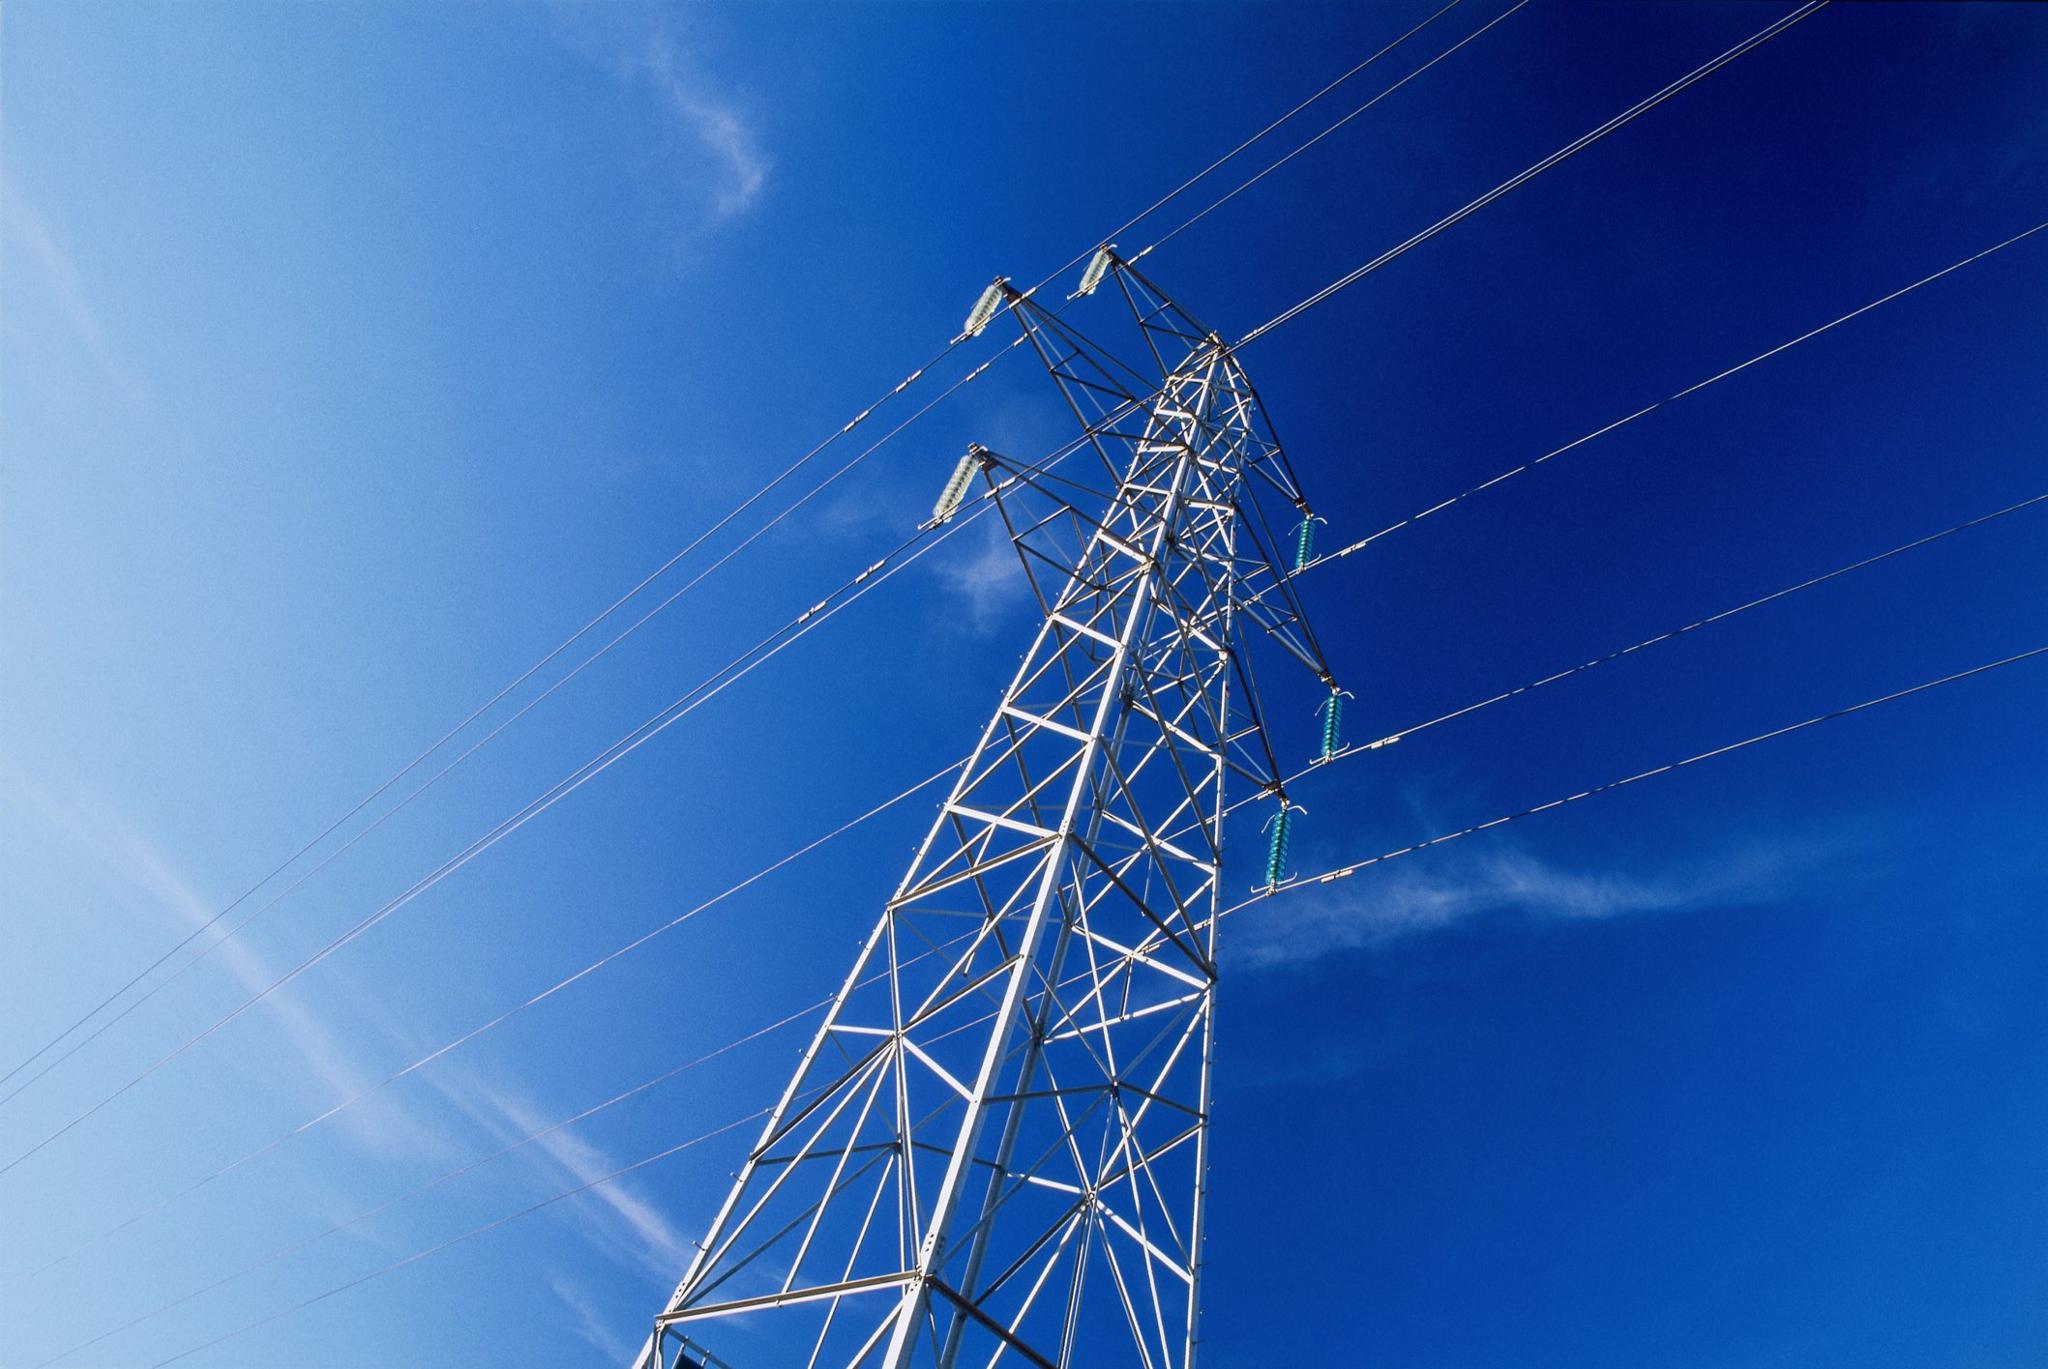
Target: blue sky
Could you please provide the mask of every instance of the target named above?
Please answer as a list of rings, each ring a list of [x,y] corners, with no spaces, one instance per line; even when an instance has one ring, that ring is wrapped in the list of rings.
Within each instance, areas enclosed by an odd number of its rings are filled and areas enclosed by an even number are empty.
[[[940,347],[991,274],[1035,279],[1427,12],[1425,6],[755,7],[17,4],[0,14],[0,749],[0,1053],[10,1065],[260,876],[604,604]],[[1475,1366],[2023,1365],[2048,1358],[2048,944],[2043,669],[2030,663],[1805,733],[1241,914],[1225,943],[1205,1364]],[[1005,550],[964,535],[0,1179],[0,1365],[26,1366],[798,1009],[830,991],[927,819],[906,804],[338,1117],[42,1275],[23,1276],[956,758],[1031,629]],[[1334,545],[1369,532],[2048,218],[2048,19],[2029,7],[1835,6],[1244,352]],[[1390,730],[2044,490],[2047,236],[2043,234],[1316,573],[1303,593],[1348,686],[1354,736]],[[1296,864],[1319,870],[2048,640],[2048,540],[2036,509],[1345,764],[1304,785]],[[1041,452],[1068,435],[1051,383],[1014,354],[677,604],[236,938],[0,1110],[0,1153],[10,1159],[212,1021],[913,528],[964,442]],[[1535,2],[1146,261],[1192,311],[1235,336],[1757,29],[1774,10]],[[608,1363],[636,1345],[746,1144],[745,1128],[181,1361],[188,1364]],[[144,1366],[767,1104],[801,1037],[783,1030],[63,1361]],[[1311,754],[1310,683],[1267,669],[1283,754]],[[1390,58],[1277,135],[1276,153],[1409,68]],[[1467,0],[1405,49],[1418,62],[1501,10]],[[1171,210],[1119,240],[1135,250],[1179,220]]]

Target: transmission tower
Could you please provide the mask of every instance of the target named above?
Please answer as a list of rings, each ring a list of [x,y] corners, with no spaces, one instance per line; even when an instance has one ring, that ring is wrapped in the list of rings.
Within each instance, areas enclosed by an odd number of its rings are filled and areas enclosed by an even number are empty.
[[[1223,342],[1106,247],[1083,275],[1081,294],[1122,297],[1140,364],[1127,362],[1000,280],[977,303],[969,333],[1009,306],[1085,429],[1068,462],[1027,466],[974,446],[944,489],[934,520],[953,518],[977,479],[988,487],[1044,616],[1039,630],[641,1352],[640,1369],[860,1369],[1016,1365],[1184,1369],[1194,1363],[1199,1313],[1219,899],[1232,780],[1274,826],[1264,879],[1278,878],[1288,814],[1244,639],[1252,627],[1336,687],[1282,567],[1281,541],[1260,502],[1280,499],[1305,530],[1309,510],[1246,375]]]

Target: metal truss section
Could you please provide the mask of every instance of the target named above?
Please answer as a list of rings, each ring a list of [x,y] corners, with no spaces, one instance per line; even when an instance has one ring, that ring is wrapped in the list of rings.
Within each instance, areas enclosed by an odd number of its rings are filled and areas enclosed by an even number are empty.
[[[1306,508],[1250,384],[1227,348],[1121,260],[1112,263],[1142,360],[1132,364],[1012,291],[1008,302],[1087,431],[1089,472],[1019,465],[987,452],[979,463],[1037,596],[1042,620],[1032,643],[642,1351],[642,1369],[1035,1365],[1183,1369],[1196,1358],[1224,812],[1231,783],[1279,792],[1243,637],[1248,625],[1330,679],[1280,562],[1259,495]]]

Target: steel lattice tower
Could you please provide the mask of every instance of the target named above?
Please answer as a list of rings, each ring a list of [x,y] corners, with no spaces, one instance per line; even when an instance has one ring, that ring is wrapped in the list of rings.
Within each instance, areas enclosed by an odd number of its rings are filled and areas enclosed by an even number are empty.
[[[1335,686],[1293,593],[1260,498],[1280,498],[1296,520],[1308,509],[1250,383],[1228,347],[1106,248],[1083,277],[1083,293],[1122,294],[1147,363],[1132,366],[1001,281],[985,296],[970,329],[1007,303],[1085,427],[1085,444],[1065,463],[1028,468],[975,447],[947,490],[952,505],[977,473],[990,489],[1044,614],[1037,634],[642,1351],[642,1369],[1035,1365],[1183,1369],[1194,1362],[1199,1304],[1219,900],[1229,785],[1285,803],[1242,638],[1254,626]]]

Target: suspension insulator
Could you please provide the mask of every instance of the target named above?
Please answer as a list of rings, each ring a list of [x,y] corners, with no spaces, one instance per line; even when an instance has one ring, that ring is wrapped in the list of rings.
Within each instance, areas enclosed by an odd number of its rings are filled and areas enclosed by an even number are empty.
[[[1284,874],[1290,837],[1292,811],[1284,802],[1271,829],[1271,833],[1265,883],[1268,888],[1276,886]]]
[[[1296,552],[1294,569],[1298,571],[1303,570],[1311,559],[1314,535],[1314,519],[1306,516],[1297,529],[1296,538]]]
[[[1077,292],[1080,297],[1094,293],[1118,259],[1112,246],[1104,244],[1097,252],[1086,267]]]
[[[976,474],[989,464],[984,449],[978,444],[970,444],[967,453],[960,458],[935,503],[932,513],[932,523],[937,526],[951,519],[963,503]]]
[[[1332,693],[1323,706],[1322,758],[1326,760],[1333,758],[1341,747],[1341,727],[1342,695]]]
[[[1005,300],[1008,292],[1008,280],[999,276],[977,299],[963,327],[962,339],[978,336],[994,317]]]

